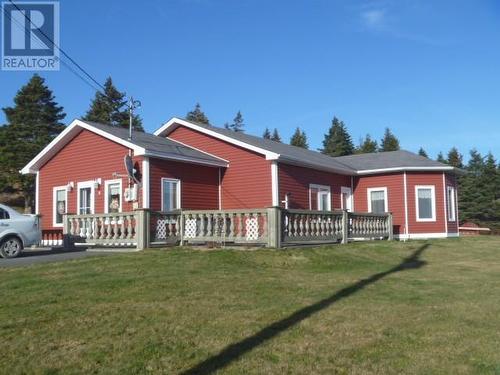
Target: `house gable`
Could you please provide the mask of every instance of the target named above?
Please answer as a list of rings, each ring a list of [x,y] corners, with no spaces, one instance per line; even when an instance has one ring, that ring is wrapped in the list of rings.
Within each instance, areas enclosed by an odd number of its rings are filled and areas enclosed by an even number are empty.
[[[257,208],[268,207],[272,205],[272,192],[271,161],[267,160],[265,155],[228,142],[185,126],[180,125],[170,132],[168,138],[178,141],[216,156],[229,161],[229,167],[221,172],[221,205],[223,209],[248,208]]]

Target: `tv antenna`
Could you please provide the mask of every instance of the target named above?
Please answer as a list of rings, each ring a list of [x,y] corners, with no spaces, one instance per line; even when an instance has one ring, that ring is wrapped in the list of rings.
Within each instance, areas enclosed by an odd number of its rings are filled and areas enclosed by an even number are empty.
[[[134,110],[141,107],[141,103],[139,100],[135,100],[133,99],[135,98],[131,97],[130,98],[127,105],[129,110],[129,135],[128,140],[131,141],[132,139],[133,117],[133,114]]]

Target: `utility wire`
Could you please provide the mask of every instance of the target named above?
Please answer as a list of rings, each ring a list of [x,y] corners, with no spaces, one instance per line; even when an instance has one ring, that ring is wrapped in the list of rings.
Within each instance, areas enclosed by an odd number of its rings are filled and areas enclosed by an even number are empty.
[[[82,67],[72,58],[60,47],[40,29],[38,29],[43,36],[49,41],[51,42],[54,47],[58,49],[61,53],[82,72],[95,84],[99,87],[104,91],[105,90],[104,86],[95,79]],[[26,14],[26,13],[21,10],[12,0],[8,0],[17,10],[23,14],[26,19],[33,27],[37,28],[36,26]],[[8,13],[4,10],[5,14]]]
[[[100,89],[95,87],[95,85],[85,78],[74,69],[67,63],[62,59],[58,60],[69,70],[83,82],[91,88],[97,92],[100,92]],[[17,20],[11,17],[9,13],[4,9],[4,13],[10,20],[12,22],[17,25],[20,29],[24,31],[25,27]],[[36,39],[39,45],[42,46],[42,40],[41,42],[38,38]]]

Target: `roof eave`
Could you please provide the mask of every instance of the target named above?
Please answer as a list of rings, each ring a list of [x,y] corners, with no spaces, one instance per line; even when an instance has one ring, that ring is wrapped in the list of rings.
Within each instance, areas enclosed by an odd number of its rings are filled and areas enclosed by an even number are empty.
[[[288,164],[305,167],[317,170],[331,172],[338,174],[352,176],[356,175],[356,170],[351,170],[332,167],[326,165],[322,165],[309,163],[293,158],[286,157],[281,155],[277,160]]]
[[[144,153],[137,154],[137,156],[141,156],[150,157],[168,160],[172,160],[176,161],[196,164],[214,167],[222,167],[226,168],[229,167],[229,163],[225,161],[212,160],[208,160],[190,157],[184,156],[180,156],[176,154],[164,153],[153,151],[145,150]]]
[[[356,175],[368,175],[384,173],[411,172],[452,172],[459,173],[457,168],[451,166],[447,167],[448,166],[428,167],[415,167],[409,166],[407,167],[402,167],[382,168],[376,169],[358,170]]]

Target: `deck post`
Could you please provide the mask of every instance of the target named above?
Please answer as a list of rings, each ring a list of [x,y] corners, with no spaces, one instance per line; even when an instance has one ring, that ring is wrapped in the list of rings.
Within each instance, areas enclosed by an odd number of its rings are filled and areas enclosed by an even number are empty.
[[[145,208],[135,209],[136,231],[136,244],[137,250],[144,250],[150,246],[150,210]]]
[[[392,213],[388,213],[387,221],[388,229],[388,240],[391,241],[394,239],[393,230],[393,215]]]
[[[349,229],[349,213],[347,210],[343,210],[342,217],[342,244],[346,244],[348,243]]]
[[[282,211],[280,207],[268,207],[267,210],[268,238],[268,242],[267,246],[273,248],[281,248],[282,216]]]
[[[179,223],[180,229],[179,227],[180,235],[180,246],[184,246],[185,243],[184,238],[184,227],[185,223],[184,222],[184,217],[183,212],[184,211],[180,210],[180,218]]]

